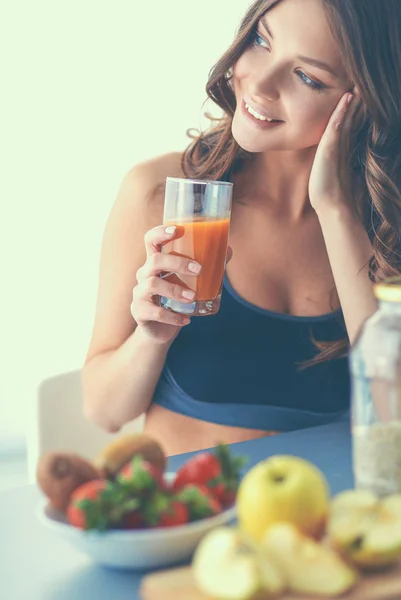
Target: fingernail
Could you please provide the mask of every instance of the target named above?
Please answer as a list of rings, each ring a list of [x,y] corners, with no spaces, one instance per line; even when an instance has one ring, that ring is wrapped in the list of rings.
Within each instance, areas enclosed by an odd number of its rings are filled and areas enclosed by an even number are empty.
[[[349,94],[347,99],[347,103],[348,105],[351,104],[352,100],[353,100],[354,96],[353,94]]]
[[[176,227],[174,226],[169,226],[165,228],[165,233],[169,235],[171,235],[175,233],[176,229]]]
[[[182,296],[187,299],[192,300],[195,296],[195,292],[191,290],[185,290],[182,292]]]
[[[199,273],[201,269],[201,265],[200,264],[195,262],[191,262],[190,264],[189,262],[188,269],[191,271],[195,273]]]

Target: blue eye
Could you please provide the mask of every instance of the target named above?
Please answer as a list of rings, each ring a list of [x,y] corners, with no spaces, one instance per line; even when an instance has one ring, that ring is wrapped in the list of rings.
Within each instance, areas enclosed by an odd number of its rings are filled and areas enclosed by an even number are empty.
[[[298,71],[296,72],[300,79],[302,84],[306,85],[315,91],[322,91],[327,87],[311,79],[301,71]]]
[[[253,39],[253,45],[257,47],[260,47],[268,49],[270,48],[266,41],[256,32]]]
[[[297,74],[302,84],[308,86],[311,90],[319,92],[326,90],[326,86],[313,80],[306,75],[301,71],[296,71],[296,75]],[[262,48],[271,51],[271,47],[261,35],[256,31],[253,36],[252,45],[256,48]]]

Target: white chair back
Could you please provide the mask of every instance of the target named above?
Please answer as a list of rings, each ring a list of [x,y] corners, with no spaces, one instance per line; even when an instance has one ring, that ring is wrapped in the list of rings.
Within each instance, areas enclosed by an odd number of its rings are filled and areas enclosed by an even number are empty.
[[[39,457],[46,451],[68,451],[75,452],[90,460],[94,458],[102,448],[116,437],[128,432],[139,432],[143,429],[144,415],[127,424],[117,433],[107,433],[84,417],[82,406],[81,371],[77,370],[45,379],[38,385],[36,399],[35,422],[33,430],[27,441],[29,482],[34,483],[36,479],[36,468]]]

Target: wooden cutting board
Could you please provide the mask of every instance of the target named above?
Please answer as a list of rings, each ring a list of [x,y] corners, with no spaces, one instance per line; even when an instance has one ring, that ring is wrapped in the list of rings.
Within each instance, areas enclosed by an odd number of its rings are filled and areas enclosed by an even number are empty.
[[[173,569],[165,570],[150,574],[143,578],[140,590],[140,600],[214,600],[196,588],[190,566]],[[401,562],[399,565],[379,574],[370,574],[363,577],[352,591],[341,596],[341,600],[401,600]],[[285,594],[280,596],[280,600],[317,600],[318,597],[295,594]]]

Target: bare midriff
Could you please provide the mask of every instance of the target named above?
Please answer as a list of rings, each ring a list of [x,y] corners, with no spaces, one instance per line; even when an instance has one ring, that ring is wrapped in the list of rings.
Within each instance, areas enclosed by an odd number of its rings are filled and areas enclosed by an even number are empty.
[[[145,424],[145,432],[159,441],[167,456],[213,447],[220,443],[228,444],[250,440],[278,434],[281,432],[259,430],[221,425],[200,420],[171,411],[157,404],[152,404],[147,414]]]

